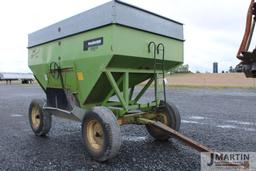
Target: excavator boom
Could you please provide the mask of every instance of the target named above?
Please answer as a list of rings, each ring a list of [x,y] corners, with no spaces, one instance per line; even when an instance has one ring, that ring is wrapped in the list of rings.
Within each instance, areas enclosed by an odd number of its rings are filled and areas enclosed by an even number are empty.
[[[256,48],[255,48],[251,51],[249,51],[249,48],[251,44],[251,41],[252,39],[255,26],[256,14],[256,5],[255,0],[251,0],[247,15],[246,26],[244,36],[241,43],[240,47],[237,54],[237,58],[242,61],[241,62],[241,63],[236,66],[237,70],[240,70],[244,72],[246,76],[252,78],[256,78]]]

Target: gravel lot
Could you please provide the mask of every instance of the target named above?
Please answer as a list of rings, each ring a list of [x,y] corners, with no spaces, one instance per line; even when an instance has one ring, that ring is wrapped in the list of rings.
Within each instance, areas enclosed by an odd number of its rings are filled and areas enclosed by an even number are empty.
[[[32,132],[28,123],[27,112],[30,101],[34,98],[40,98],[45,96],[37,85],[0,85],[0,170],[104,170],[200,170],[200,154],[196,151],[189,148],[174,140],[162,143],[155,141],[148,134],[143,126],[126,125],[122,127],[122,145],[120,153],[118,157],[106,163],[98,163],[92,160],[84,149],[81,140],[80,123],[54,118],[52,129],[48,137],[44,138],[36,137]],[[256,89],[204,89],[172,88],[167,91],[167,98],[176,104],[180,111],[182,118],[181,132],[188,136],[213,149],[220,151],[245,151],[256,152]],[[146,100],[153,96],[149,90],[145,99]]]

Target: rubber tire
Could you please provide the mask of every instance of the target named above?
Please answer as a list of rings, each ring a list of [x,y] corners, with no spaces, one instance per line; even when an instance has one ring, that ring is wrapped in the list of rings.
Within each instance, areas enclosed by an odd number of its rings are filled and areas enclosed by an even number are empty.
[[[86,113],[83,119],[82,126],[82,136],[85,147],[87,151],[92,157],[95,161],[103,162],[113,158],[116,157],[119,152],[121,144],[121,132],[120,127],[115,116],[112,112],[112,111],[105,107],[94,107],[92,110]],[[89,144],[86,134],[86,130],[88,123],[92,120],[97,120],[101,125],[103,130],[104,138],[103,146],[101,150],[97,152],[92,149]]]
[[[43,112],[43,105],[45,104],[45,100],[39,99],[33,99],[31,103],[30,102],[28,117],[29,115],[29,121],[31,128],[37,137],[38,136],[46,136],[46,134],[48,134],[51,128],[52,118],[53,117],[49,114],[45,112]],[[33,128],[32,123],[32,117],[31,119],[32,109],[35,107],[39,107],[39,111],[40,123],[37,129]]]
[[[158,110],[158,112],[165,112],[167,120],[167,124],[166,125],[173,129],[177,131],[179,131],[181,122],[181,119],[180,114],[177,108],[173,103],[169,102],[165,103],[164,101],[160,101],[160,106],[165,106]],[[155,126],[149,124],[145,126],[149,134],[157,140],[162,141],[166,141],[171,138],[173,137],[168,133],[167,132],[155,127]]]

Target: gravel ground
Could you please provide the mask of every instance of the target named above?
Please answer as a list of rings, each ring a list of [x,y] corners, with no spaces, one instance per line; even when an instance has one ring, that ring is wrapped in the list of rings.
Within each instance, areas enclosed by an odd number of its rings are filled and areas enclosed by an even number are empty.
[[[38,86],[34,85],[0,85],[0,170],[108,170],[200,170],[200,153],[183,145],[176,140],[172,140],[163,143],[155,141],[148,134],[143,126],[126,125],[122,127],[122,146],[118,157],[108,162],[102,163],[98,163],[92,160],[84,149],[81,140],[80,123],[65,120],[57,118],[53,118],[53,125],[49,136],[45,138],[36,137],[32,132],[28,122],[27,113],[29,104],[32,99],[44,97],[43,93]],[[256,89],[204,89],[172,88],[167,91],[167,98],[176,104],[180,111],[182,118],[181,132],[188,136],[213,149],[220,151],[245,151],[256,152]],[[152,91],[149,91],[143,100],[148,100],[152,95]]]

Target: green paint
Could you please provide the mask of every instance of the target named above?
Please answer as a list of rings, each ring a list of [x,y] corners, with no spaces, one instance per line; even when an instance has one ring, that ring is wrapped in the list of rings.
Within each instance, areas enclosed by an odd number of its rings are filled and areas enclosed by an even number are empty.
[[[132,104],[132,99],[129,98],[130,94],[129,89],[147,80],[152,78],[152,73],[154,73],[154,61],[152,55],[148,53],[148,43],[152,41],[165,44],[165,62],[164,66],[167,71],[183,63],[183,42],[151,33],[129,28],[122,26],[113,24],[107,26],[89,31],[51,42],[28,49],[28,60],[29,66],[38,80],[43,89],[49,88],[62,88],[60,79],[54,79],[49,71],[50,63],[55,61],[60,65],[62,69],[71,68],[62,73],[63,76],[64,88],[70,90],[76,97],[81,107],[86,109],[87,107],[96,105],[103,105],[107,106],[109,98],[113,95],[118,95],[122,110],[121,113],[133,108],[128,104]],[[84,41],[100,37],[104,38],[104,44],[97,47],[90,48],[84,52],[83,45]],[[78,79],[77,72],[82,73],[83,80]],[[161,58],[161,53],[156,57],[159,61]],[[161,68],[157,68],[157,72],[161,72]],[[140,96],[144,94],[143,92]]]
[[[108,76],[109,81],[112,86],[114,90],[122,105],[126,112],[128,111],[128,104],[125,100],[123,95],[118,87],[118,85],[117,85],[113,76],[110,72],[106,72],[107,78]]]

